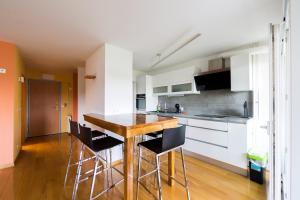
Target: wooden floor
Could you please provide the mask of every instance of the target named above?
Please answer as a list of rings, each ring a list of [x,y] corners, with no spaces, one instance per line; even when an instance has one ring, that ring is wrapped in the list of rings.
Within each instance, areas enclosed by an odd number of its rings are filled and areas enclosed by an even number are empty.
[[[39,137],[28,139],[21,152],[17,160],[14,168],[0,170],[0,200],[18,200],[71,199],[71,194],[75,173],[75,169],[71,169],[70,177],[67,184],[66,190],[62,189],[67,162],[70,137],[64,133],[60,143],[57,135]],[[187,171],[189,181],[191,197],[192,200],[259,200],[267,199],[264,186],[251,182],[246,178],[190,157],[186,157]],[[166,177],[163,176],[163,196],[165,200],[185,200],[185,190],[178,184],[170,188],[166,183]],[[109,199],[118,200],[123,198],[123,182],[107,194],[103,195],[98,199]],[[88,199],[90,187],[90,180],[79,185],[78,199]],[[97,178],[96,190],[100,191],[103,187],[105,174]],[[154,198],[142,188],[138,199],[145,200]],[[182,171],[180,162],[176,162],[176,176],[182,178]],[[152,183],[154,178],[149,177],[145,182],[151,190],[155,191]],[[84,169],[88,169],[92,167],[92,163],[87,163]],[[121,177],[115,174],[113,179],[117,180]],[[166,170],[164,163],[161,169]]]

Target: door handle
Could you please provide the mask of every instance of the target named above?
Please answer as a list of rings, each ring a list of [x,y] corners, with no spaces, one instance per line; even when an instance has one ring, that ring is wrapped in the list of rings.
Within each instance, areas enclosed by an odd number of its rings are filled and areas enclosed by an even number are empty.
[[[268,125],[261,125],[260,128],[268,130],[266,129],[268,129]]]

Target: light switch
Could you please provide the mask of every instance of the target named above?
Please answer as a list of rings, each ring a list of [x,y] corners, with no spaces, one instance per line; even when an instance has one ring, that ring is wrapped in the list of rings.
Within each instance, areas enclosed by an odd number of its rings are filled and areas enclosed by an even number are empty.
[[[5,74],[6,72],[6,68],[0,67],[0,73]]]

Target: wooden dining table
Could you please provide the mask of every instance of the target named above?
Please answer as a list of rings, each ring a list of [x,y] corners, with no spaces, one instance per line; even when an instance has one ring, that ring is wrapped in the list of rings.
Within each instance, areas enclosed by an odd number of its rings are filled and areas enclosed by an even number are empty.
[[[124,138],[124,176],[124,200],[133,200],[133,191],[134,179],[133,175],[134,165],[134,144],[135,146],[134,137],[137,136],[142,135],[153,132],[158,131],[169,128],[173,128],[177,126],[178,121],[176,118],[168,117],[164,117],[156,115],[138,114],[132,113],[134,114],[105,115],[92,113],[84,115],[84,120],[99,127],[117,134]],[[175,172],[175,151],[168,152],[168,183],[171,187],[174,183],[173,179]]]

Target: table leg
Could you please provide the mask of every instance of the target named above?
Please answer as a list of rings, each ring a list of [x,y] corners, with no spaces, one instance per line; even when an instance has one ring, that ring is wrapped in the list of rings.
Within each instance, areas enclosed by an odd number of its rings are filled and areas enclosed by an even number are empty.
[[[168,184],[171,186],[175,185],[174,184],[174,180],[170,177],[174,177],[175,173],[175,151],[170,151],[168,154]]]
[[[125,139],[124,154],[124,199],[127,200],[133,200],[133,180],[134,182],[133,175],[133,170],[134,166],[133,165],[134,160],[133,158],[134,140],[132,136],[131,138],[127,138]]]

